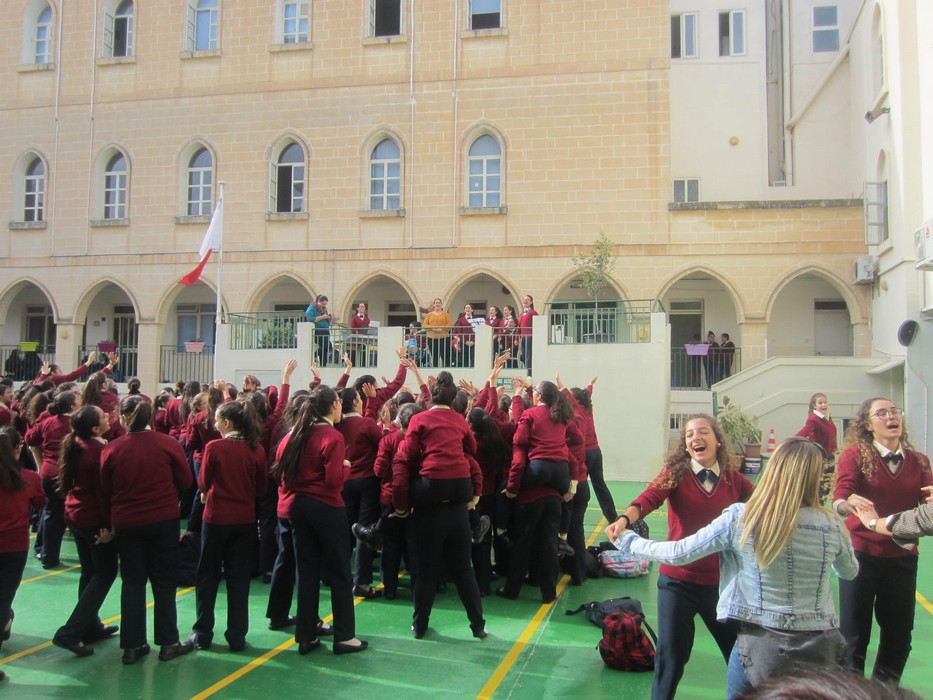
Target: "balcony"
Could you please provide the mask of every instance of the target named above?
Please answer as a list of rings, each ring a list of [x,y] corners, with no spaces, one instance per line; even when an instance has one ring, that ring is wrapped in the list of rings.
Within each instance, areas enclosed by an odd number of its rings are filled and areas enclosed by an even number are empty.
[[[710,348],[706,354],[692,354],[709,346],[701,345],[687,347],[674,347],[670,348],[671,360],[670,380],[672,389],[706,391],[716,383],[742,370],[742,348],[730,348],[731,352],[722,352],[722,348]]]
[[[597,300],[584,301],[553,302],[545,305],[545,313],[548,318],[548,344],[651,343],[651,313],[664,311],[659,300]]]
[[[3,369],[3,375],[16,381],[29,381],[35,379],[39,373],[44,362],[55,362],[55,346],[43,346],[33,342],[24,341],[16,345],[10,345],[0,346],[0,365]]]

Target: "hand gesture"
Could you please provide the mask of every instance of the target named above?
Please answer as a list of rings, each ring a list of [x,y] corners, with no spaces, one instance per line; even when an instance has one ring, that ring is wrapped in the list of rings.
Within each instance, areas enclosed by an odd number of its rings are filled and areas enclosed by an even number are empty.
[[[95,545],[103,544],[107,544],[113,540],[113,534],[111,530],[105,528],[101,528],[98,534],[95,535],[94,540]]]
[[[86,363],[89,367],[91,365],[95,362],[97,355],[97,351],[93,350],[88,354],[88,358]],[[47,362],[44,366],[44,369],[49,366]]]
[[[298,359],[292,358],[285,367],[283,371],[283,384],[287,384],[290,383],[290,379],[294,371],[298,365]]]
[[[115,367],[119,362],[119,355],[115,352],[110,352],[106,354],[110,365]]]

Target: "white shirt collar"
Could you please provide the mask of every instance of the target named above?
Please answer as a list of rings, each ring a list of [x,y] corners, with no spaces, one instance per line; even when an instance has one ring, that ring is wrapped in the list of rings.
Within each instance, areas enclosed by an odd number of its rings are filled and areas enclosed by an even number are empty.
[[[707,468],[695,460],[691,458],[691,468],[694,474],[699,474],[700,471]],[[718,477],[720,474],[720,468],[717,461],[712,465],[708,468]]]
[[[883,458],[892,452],[904,456],[902,446],[899,444],[897,449],[892,451],[877,441],[873,441],[873,445],[880,455]]]
[[[813,414],[822,419],[826,419],[827,417],[826,415],[818,411],[814,410]]]

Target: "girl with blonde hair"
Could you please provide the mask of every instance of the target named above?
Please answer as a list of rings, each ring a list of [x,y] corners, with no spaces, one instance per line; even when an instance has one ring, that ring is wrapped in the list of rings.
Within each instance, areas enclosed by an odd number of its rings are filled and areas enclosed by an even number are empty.
[[[643,539],[628,529],[614,542],[618,549],[667,563],[686,563],[716,552],[720,553],[720,595],[716,613],[719,620],[736,620],[740,624],[737,640],[729,661],[727,697],[732,698],[771,677],[800,671],[808,667],[827,668],[840,666],[845,656],[845,643],[839,630],[833,599],[830,568],[842,579],[853,579],[859,570],[850,538],[843,524],[819,503],[819,486],[823,465],[822,451],[808,440],[794,436],[779,444],[748,503],[734,503],[709,525],[683,540],[661,543]]]

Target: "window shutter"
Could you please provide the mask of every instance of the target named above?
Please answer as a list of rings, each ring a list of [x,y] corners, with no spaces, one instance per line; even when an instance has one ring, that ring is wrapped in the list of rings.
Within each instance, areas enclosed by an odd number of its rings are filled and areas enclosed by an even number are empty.
[[[270,179],[269,202],[269,212],[273,213],[277,211],[278,174],[278,167],[274,160],[270,162]]]
[[[105,13],[104,18],[102,44],[102,53],[104,57],[114,57],[114,25],[115,21],[114,16],[108,13]]]
[[[196,9],[190,2],[186,7],[186,50],[189,52],[194,52],[196,45]]]

